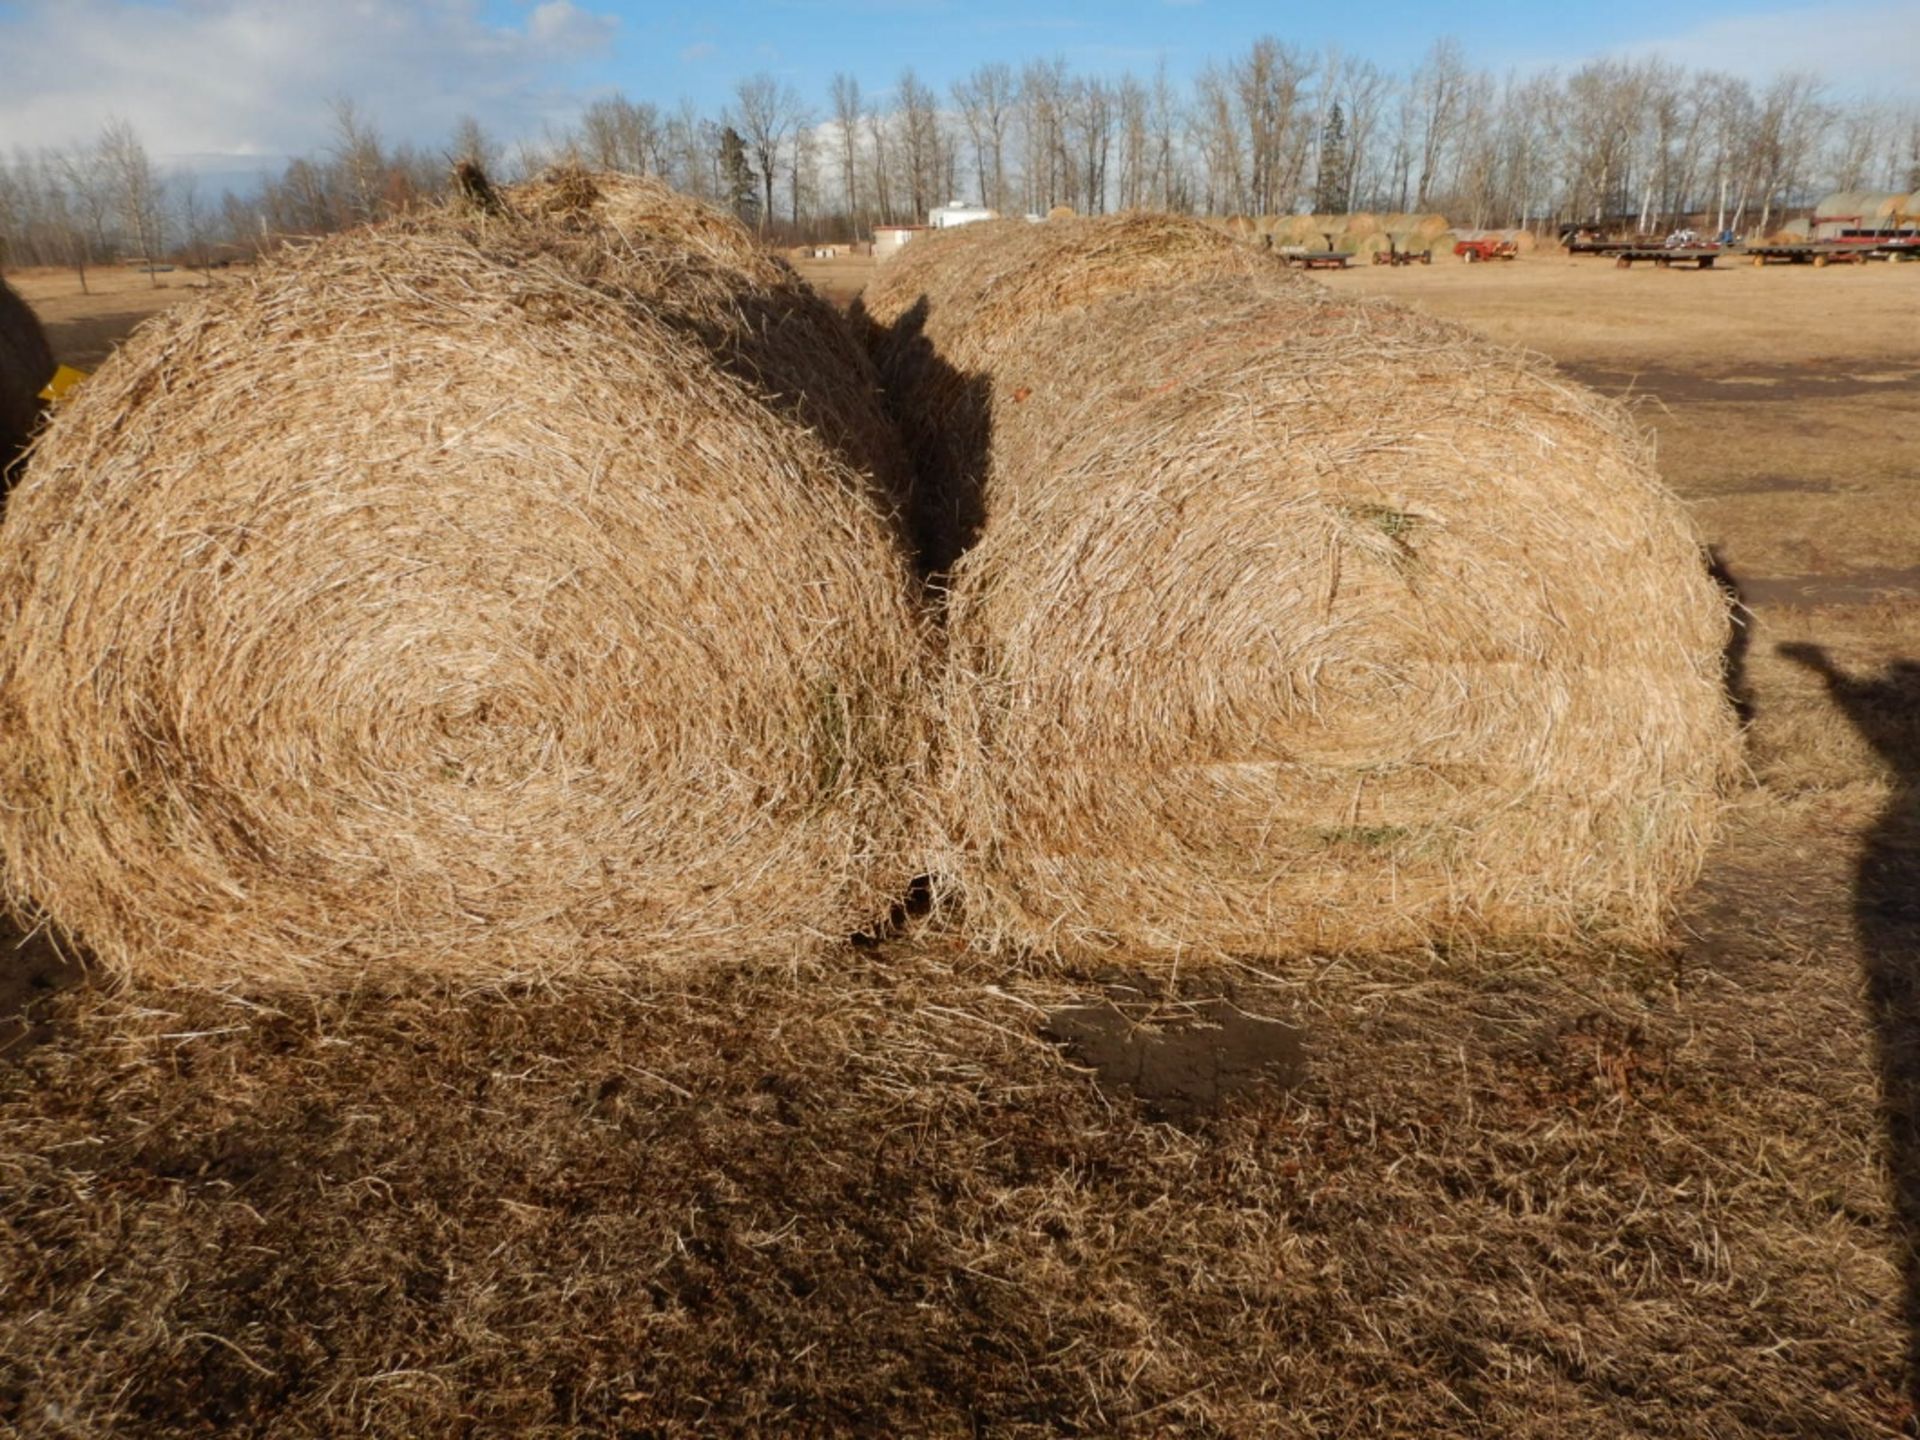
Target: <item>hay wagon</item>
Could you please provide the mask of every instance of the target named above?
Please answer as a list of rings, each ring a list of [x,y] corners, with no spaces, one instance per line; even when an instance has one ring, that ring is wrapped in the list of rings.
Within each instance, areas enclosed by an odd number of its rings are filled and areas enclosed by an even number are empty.
[[[1419,251],[1402,250],[1390,243],[1390,249],[1383,251],[1375,251],[1372,256],[1372,263],[1376,265],[1400,266],[1416,264],[1431,264],[1432,258],[1431,249]]]
[[[1699,270],[1711,269],[1721,256],[1728,253],[1719,246],[1707,245],[1688,246],[1653,246],[1624,248],[1615,252],[1615,263],[1618,268],[1629,268],[1636,263],[1652,263],[1659,269],[1688,264]]]
[[[1806,242],[1748,245],[1742,253],[1756,266],[1775,264],[1811,264],[1818,269],[1833,264],[1859,263],[1871,256],[1871,247],[1846,241],[1808,241]]]
[[[1464,238],[1455,242],[1453,253],[1467,263],[1476,263],[1495,260],[1513,260],[1519,255],[1518,244],[1514,240],[1489,236]]]
[[[1289,250],[1281,252],[1287,266],[1304,269],[1344,269],[1350,264],[1351,256],[1346,252],[1330,250],[1310,251],[1306,250]]]

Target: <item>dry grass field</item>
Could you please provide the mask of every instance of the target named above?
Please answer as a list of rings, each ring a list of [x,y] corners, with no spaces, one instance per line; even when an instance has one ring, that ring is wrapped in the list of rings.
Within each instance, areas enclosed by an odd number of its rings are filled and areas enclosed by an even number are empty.
[[[1356,270],[1329,285],[1392,295],[1537,351],[1633,403],[1750,607],[1733,675],[1751,717],[1750,777],[1671,953],[1553,956],[1476,950],[1148,979],[1125,969],[1037,978],[963,952],[913,920],[816,963],[722,968],[692,984],[585,985],[534,993],[440,988],[276,1002],[161,991],[107,992],[31,946],[1,969],[0,1432],[34,1435],[1346,1435],[1552,1437],[1884,1436],[1916,1431],[1908,1376],[1920,1307],[1920,511],[1916,511],[1920,268],[1661,272],[1539,256],[1508,265]],[[95,362],[117,333],[198,277],[76,296],[71,275],[21,277],[68,363]],[[858,290],[864,261],[800,267],[838,299]]]

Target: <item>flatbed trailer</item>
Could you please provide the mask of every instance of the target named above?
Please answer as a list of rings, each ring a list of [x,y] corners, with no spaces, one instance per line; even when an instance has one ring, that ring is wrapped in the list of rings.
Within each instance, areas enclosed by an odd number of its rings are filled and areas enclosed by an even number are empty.
[[[1741,253],[1755,266],[1774,264],[1811,264],[1817,268],[1838,263],[1858,263],[1868,258],[1874,247],[1843,241],[1810,241],[1778,244],[1761,243],[1747,245]]]
[[[1315,251],[1298,250],[1281,252],[1285,263],[1293,268],[1316,269],[1343,269],[1348,267],[1352,257],[1346,252],[1329,250]]]
[[[1667,268],[1677,264],[1689,264],[1700,270],[1712,268],[1718,259],[1733,253],[1718,246],[1630,246],[1614,251],[1616,267],[1629,268],[1636,263],[1650,263],[1660,268]]]

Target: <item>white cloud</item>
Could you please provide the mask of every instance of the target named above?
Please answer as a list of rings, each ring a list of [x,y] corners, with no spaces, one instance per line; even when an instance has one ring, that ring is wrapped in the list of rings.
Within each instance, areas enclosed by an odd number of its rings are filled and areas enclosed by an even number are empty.
[[[1636,53],[1655,54],[1689,66],[1729,71],[1754,78],[1764,78],[1789,70],[1817,71],[1836,91],[1851,93],[1881,92],[1911,96],[1920,91],[1920,5],[1910,0],[1849,0],[1704,21],[1678,33],[1627,47]]]
[[[130,120],[156,158],[278,156],[309,151],[325,142],[331,100],[349,95],[388,138],[431,142],[446,136],[461,113],[472,113],[499,136],[528,135],[571,114],[575,102],[560,84],[569,65],[608,47],[617,21],[568,0],[543,0],[516,26],[489,23],[476,0],[182,0],[168,6],[123,0],[21,0],[0,10],[0,136],[23,147],[60,146],[90,139],[110,114]]]
[[[696,63],[711,57],[717,53],[717,46],[711,42],[702,41],[687,46],[679,52],[681,60],[686,63]]]
[[[572,50],[588,54],[609,44],[618,25],[617,17],[590,13],[567,0],[546,0],[534,7],[528,21],[527,34],[536,45],[561,50]]]

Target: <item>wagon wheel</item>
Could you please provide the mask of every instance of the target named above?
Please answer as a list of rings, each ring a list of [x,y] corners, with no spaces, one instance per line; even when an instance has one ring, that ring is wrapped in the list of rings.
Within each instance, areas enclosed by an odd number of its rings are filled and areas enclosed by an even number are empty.
[[[1631,267],[1632,262],[1630,258],[1624,255],[1616,257],[1616,268],[1626,269]]]
[[[1829,257],[1825,255],[1815,255],[1812,262],[1815,268],[1823,268],[1827,266],[1829,262]]]
[[[1761,255],[1756,255],[1751,258],[1751,264],[1755,267],[1764,267],[1766,263],[1766,257]]]

